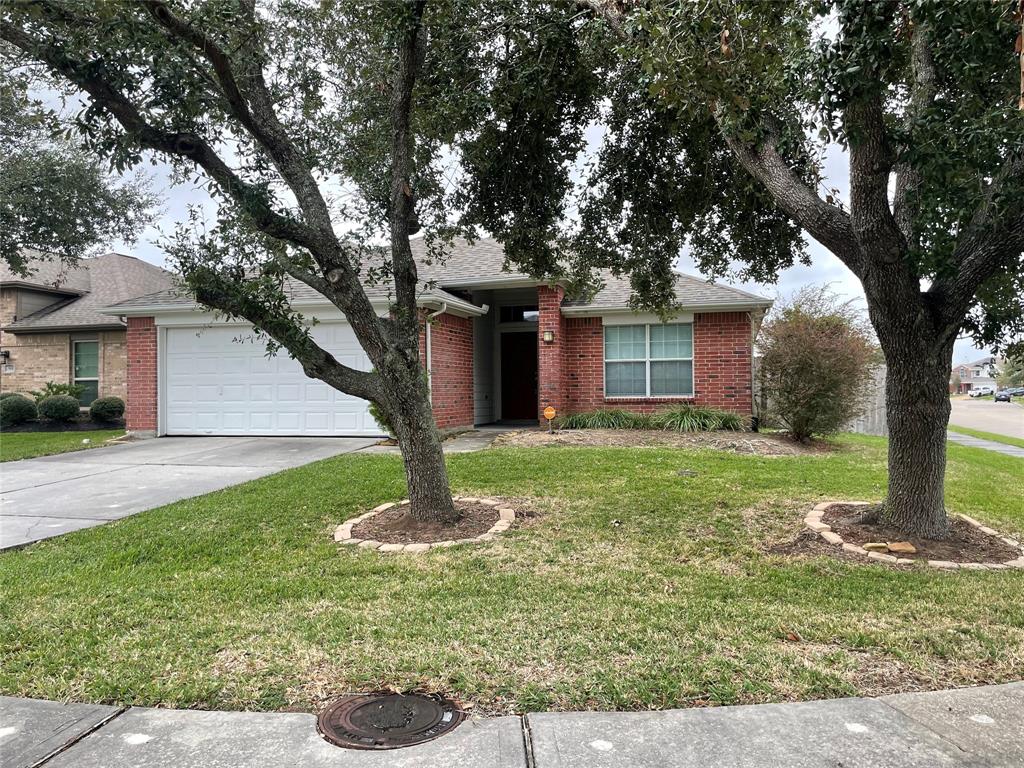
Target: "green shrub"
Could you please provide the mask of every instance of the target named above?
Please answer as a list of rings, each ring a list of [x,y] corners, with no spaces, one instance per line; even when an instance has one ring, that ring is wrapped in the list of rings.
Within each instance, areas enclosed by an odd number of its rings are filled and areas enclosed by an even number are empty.
[[[383,430],[391,437],[395,438],[395,432],[389,420],[385,415],[383,411],[376,402],[370,400],[368,409],[369,413]]]
[[[738,414],[713,408],[684,405],[667,407],[653,415],[652,420],[656,428],[668,431],[687,432],[723,430],[743,430],[746,426],[746,420]]]
[[[563,429],[632,429],[645,428],[647,425],[641,426],[646,420],[645,416],[618,409],[602,409],[593,411],[566,415],[559,420],[558,426]]]
[[[0,393],[0,401],[1,401],[7,398],[15,396],[21,396],[16,393],[12,392],[8,392],[6,393]]]
[[[125,404],[123,400],[117,397],[105,397],[95,400],[90,406],[90,415],[93,420],[103,422],[116,422],[122,420],[125,410]]]
[[[687,432],[717,430],[743,430],[747,423],[742,416],[731,412],[710,408],[682,405],[666,407],[653,414],[640,414],[618,409],[603,409],[563,416],[557,421],[560,429],[659,429],[669,431]]]
[[[63,395],[74,397],[76,401],[80,399],[84,389],[81,385],[56,383],[51,381],[46,383],[43,389],[38,391],[31,391],[30,394],[35,398],[37,405],[47,398]]]
[[[758,345],[762,355],[760,368],[763,389],[772,418],[786,428],[796,440],[805,441],[816,435],[827,435],[841,430],[863,412],[875,387],[874,376],[880,358],[870,325],[854,303],[842,300],[825,287],[810,286],[799,291],[790,301],[777,303],[761,328]]]
[[[39,416],[53,421],[66,423],[72,421],[78,417],[80,412],[80,403],[75,397],[65,394],[59,394],[42,399],[38,404]]]
[[[38,417],[37,408],[34,402],[22,395],[13,393],[9,393],[0,400],[0,427],[5,428],[20,424]]]

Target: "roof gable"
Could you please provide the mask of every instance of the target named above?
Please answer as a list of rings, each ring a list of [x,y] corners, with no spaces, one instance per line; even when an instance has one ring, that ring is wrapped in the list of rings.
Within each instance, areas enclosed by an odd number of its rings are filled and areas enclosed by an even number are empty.
[[[80,292],[12,323],[4,329],[16,333],[48,330],[124,326],[121,321],[100,311],[105,307],[133,297],[172,287],[174,278],[171,273],[134,257],[112,252],[80,261],[75,269],[67,271],[68,277],[67,285],[75,285]],[[43,284],[44,288],[60,266],[52,261],[39,260],[33,263],[32,279]]]

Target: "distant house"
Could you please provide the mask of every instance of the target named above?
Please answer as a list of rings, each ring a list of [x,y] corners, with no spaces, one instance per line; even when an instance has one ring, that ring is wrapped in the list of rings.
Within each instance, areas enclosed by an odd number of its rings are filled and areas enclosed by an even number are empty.
[[[172,275],[164,270],[133,257],[115,253],[82,259],[75,268],[69,268],[55,259],[44,259],[41,254],[32,254],[27,278],[13,273],[6,264],[0,264],[0,392],[27,392],[41,388],[49,381],[83,386],[82,404],[87,405],[100,396],[127,397],[127,359],[126,322],[120,317],[99,313],[103,307],[145,294],[170,288],[173,283]]]
[[[771,300],[683,274],[676,275],[676,295],[682,311],[669,321],[631,309],[629,281],[604,273],[602,288],[588,297],[567,294],[568,285],[505,270],[505,254],[499,243],[486,239],[455,243],[444,262],[426,258],[421,240],[412,241],[422,283],[417,300],[425,319],[420,338],[420,356],[429,372],[435,422],[444,429],[482,424],[538,420],[547,405],[561,414],[615,407],[644,413],[675,402],[714,406],[749,416],[752,411],[752,341]],[[106,312],[127,318],[129,367],[127,427],[135,433],[179,435],[380,435],[381,431],[364,401],[306,376],[298,363],[283,352],[268,358],[264,344],[246,323],[226,321],[178,290],[168,290],[107,306]],[[367,371],[372,366],[343,315],[325,297],[303,284],[291,283],[286,290],[294,307],[319,321],[310,331],[318,343],[344,364]],[[365,286],[371,302],[381,315],[387,315],[393,287],[378,284]]]
[[[950,379],[950,391],[955,393],[964,394],[981,387],[989,387],[996,388],[996,377],[999,372],[1000,359],[994,356],[988,356],[973,362],[956,365],[952,368]],[[955,387],[955,379],[959,379],[959,388]]]

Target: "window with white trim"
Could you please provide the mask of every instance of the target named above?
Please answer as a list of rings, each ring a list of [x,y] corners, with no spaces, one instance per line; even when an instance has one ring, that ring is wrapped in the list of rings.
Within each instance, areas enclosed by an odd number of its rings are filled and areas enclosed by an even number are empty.
[[[82,387],[82,393],[79,398],[80,404],[84,407],[89,406],[98,396],[99,370],[99,343],[95,341],[73,341],[73,383]]]
[[[693,395],[693,331],[691,322],[674,324],[612,325],[604,326],[605,397],[684,397]]]

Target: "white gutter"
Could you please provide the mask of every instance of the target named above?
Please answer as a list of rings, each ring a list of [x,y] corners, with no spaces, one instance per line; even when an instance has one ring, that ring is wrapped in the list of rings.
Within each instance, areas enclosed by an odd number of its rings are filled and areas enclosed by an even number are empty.
[[[772,306],[773,301],[766,301],[759,303],[748,302],[736,303],[700,305],[687,305],[680,308],[681,312],[751,311],[764,310]],[[564,316],[596,316],[616,314],[639,314],[630,308],[619,305],[604,306],[589,305],[563,306],[561,310]]]
[[[131,306],[113,305],[97,310],[102,314],[120,316],[150,316],[157,314],[205,312],[216,312],[218,311],[194,302],[188,304],[170,303]],[[477,316],[486,314],[489,309],[486,305],[481,307],[453,296],[439,295],[429,291],[417,297],[417,306],[423,306],[429,304],[438,305],[445,304],[449,311],[466,316]],[[307,299],[290,302],[292,307],[309,309],[314,308],[324,308],[336,310],[338,308],[325,299]],[[371,302],[376,310],[386,311],[389,305],[386,301],[376,300]]]

